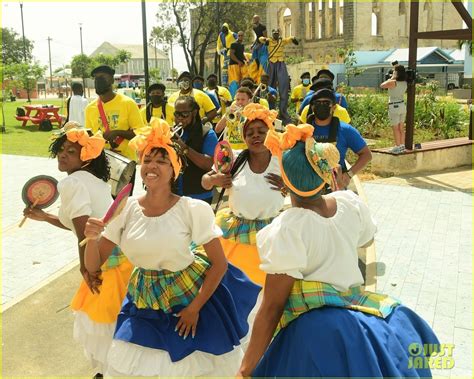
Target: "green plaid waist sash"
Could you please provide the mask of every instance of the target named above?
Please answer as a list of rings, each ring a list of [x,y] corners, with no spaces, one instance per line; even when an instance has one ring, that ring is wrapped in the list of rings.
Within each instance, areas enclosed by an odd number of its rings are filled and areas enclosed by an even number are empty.
[[[256,244],[256,236],[258,231],[259,231],[272,222],[273,218],[254,220],[249,220],[239,217],[232,213],[229,208],[225,208],[216,213],[216,225],[220,227],[223,233],[223,238],[224,238],[233,242],[255,246]]]
[[[118,246],[115,246],[111,254],[107,260],[105,261],[101,267],[101,271],[106,271],[119,266],[123,263],[128,261],[127,257],[126,257]]]
[[[390,296],[362,290],[360,286],[354,287],[344,292],[339,291],[329,284],[315,281],[310,281],[296,280],[293,286],[276,330],[275,335],[283,328],[301,315],[316,308],[327,306],[344,308],[359,311],[379,317],[386,318],[400,302]]]
[[[149,270],[137,267],[133,271],[129,281],[128,292],[137,308],[146,309],[161,310],[166,313],[171,313],[174,306],[181,305],[188,306],[198,293],[201,286],[204,280],[206,272],[211,265],[207,258],[199,255],[195,255],[195,259],[193,263],[184,269],[180,271],[173,272],[165,270]]]

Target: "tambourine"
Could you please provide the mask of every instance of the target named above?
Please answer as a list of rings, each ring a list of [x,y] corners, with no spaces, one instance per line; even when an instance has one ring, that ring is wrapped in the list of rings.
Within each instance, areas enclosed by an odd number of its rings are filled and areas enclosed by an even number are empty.
[[[34,204],[35,208],[43,209],[48,207],[54,203],[57,199],[59,195],[57,188],[58,181],[53,177],[45,175],[40,175],[32,178],[27,181],[23,187],[22,192],[22,199],[26,206],[31,206]]]
[[[219,172],[225,174],[229,173],[231,171],[234,161],[234,156],[233,151],[230,145],[227,141],[220,141],[217,145],[214,152],[214,161],[215,169]]]

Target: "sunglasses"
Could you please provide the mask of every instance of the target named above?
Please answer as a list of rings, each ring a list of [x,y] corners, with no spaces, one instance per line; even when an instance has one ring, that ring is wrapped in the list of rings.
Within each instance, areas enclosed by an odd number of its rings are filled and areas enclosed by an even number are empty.
[[[192,112],[193,111],[175,111],[174,114],[175,118],[186,118],[190,116]]]

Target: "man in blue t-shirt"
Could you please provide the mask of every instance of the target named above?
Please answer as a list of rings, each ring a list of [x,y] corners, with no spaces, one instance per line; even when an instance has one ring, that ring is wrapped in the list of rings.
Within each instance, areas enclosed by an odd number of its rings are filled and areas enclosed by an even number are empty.
[[[312,110],[312,114],[308,118],[307,122],[314,127],[314,131],[313,135],[317,142],[335,142],[337,148],[340,154],[340,163],[343,174],[339,181],[340,187],[346,188],[349,184],[353,176],[363,169],[372,160],[372,155],[365,141],[357,130],[349,124],[339,121],[338,117],[333,117],[336,101],[335,92],[329,89],[321,89],[316,92],[311,99],[310,104]],[[351,149],[354,153],[358,155],[358,159],[348,171],[345,162],[345,157],[348,149]]]
[[[329,70],[325,69],[321,69],[312,79],[312,85],[309,92],[307,93],[298,110],[297,109],[299,116],[303,110],[309,103],[315,91],[313,87],[316,81],[323,79],[330,80],[332,84],[335,78],[334,74]],[[336,103],[342,107],[347,109],[348,105],[345,97],[342,93],[335,92],[336,99]]]

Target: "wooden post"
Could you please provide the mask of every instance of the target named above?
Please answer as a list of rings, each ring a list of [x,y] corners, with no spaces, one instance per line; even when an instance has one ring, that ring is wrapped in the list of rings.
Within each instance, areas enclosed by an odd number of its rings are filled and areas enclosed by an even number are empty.
[[[419,1],[412,1],[410,4],[410,23],[409,46],[409,58],[408,65],[410,69],[416,70],[417,64],[418,25],[419,9]],[[416,84],[416,80],[413,81],[408,83],[407,94],[407,108],[406,125],[405,146],[408,151],[413,149],[414,124],[415,106]]]

